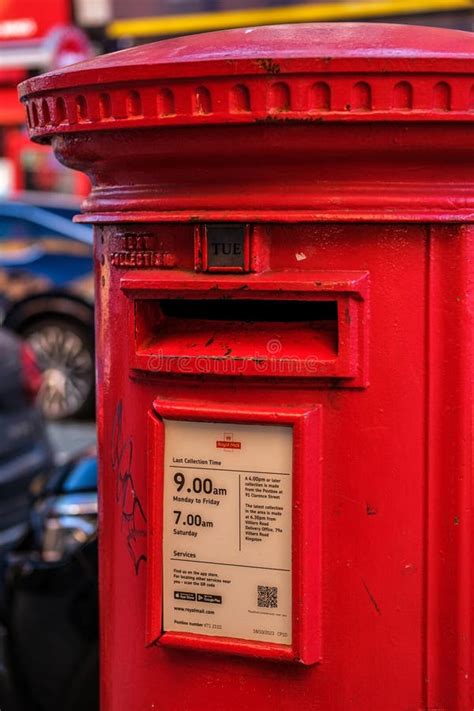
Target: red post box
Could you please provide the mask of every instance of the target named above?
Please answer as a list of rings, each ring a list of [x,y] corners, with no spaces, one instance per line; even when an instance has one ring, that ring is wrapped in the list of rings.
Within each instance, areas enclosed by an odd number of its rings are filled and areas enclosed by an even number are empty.
[[[472,710],[472,592],[471,441],[473,350],[472,258],[474,241],[474,37],[468,33],[404,26],[323,24],[246,29],[175,39],[103,57],[26,81],[21,88],[32,139],[52,143],[61,162],[87,173],[94,184],[80,219],[95,225],[97,277],[98,414],[101,469],[102,708],[106,711],[316,711]]]

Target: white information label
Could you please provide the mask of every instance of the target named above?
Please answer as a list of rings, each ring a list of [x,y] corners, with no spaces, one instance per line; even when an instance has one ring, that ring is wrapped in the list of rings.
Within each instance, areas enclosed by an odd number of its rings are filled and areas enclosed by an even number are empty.
[[[291,556],[293,431],[291,426],[243,425],[165,420],[163,575],[164,630],[235,638],[291,645]]]

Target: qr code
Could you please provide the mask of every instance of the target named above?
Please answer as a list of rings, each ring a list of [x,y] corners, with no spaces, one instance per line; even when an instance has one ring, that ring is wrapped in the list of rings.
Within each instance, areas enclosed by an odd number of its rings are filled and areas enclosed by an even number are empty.
[[[270,586],[257,586],[257,606],[263,608],[278,608],[278,588]]]

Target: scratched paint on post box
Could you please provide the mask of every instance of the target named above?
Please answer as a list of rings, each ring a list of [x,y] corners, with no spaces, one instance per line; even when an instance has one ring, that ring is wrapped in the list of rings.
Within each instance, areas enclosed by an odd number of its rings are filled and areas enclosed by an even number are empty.
[[[261,641],[266,643],[291,644],[291,575],[292,465],[293,434],[291,426],[249,425],[165,420],[163,572],[164,630]]]

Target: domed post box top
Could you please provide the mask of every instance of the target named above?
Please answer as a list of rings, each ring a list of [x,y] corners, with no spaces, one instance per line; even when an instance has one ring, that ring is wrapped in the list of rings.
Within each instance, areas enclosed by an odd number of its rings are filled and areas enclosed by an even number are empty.
[[[33,140],[53,143],[60,161],[89,173],[95,188],[85,208],[90,212],[125,210],[112,196],[109,189],[129,186],[127,210],[182,211],[187,203],[165,200],[169,184],[195,187],[188,170],[201,166],[213,185],[230,181],[241,195],[249,181],[268,182],[270,165],[274,184],[276,166],[297,183],[319,184],[318,197],[283,202],[286,210],[312,210],[312,215],[330,213],[328,185],[343,193],[345,181],[360,182],[361,176],[344,174],[343,165],[366,162],[366,183],[392,185],[410,175],[412,162],[423,167],[438,153],[438,163],[450,164],[438,175],[420,173],[419,192],[439,181],[445,184],[437,198],[432,195],[419,210],[408,211],[415,220],[438,211],[441,219],[464,219],[473,213],[465,168],[472,161],[472,120],[474,116],[474,38],[470,33],[414,26],[334,23],[290,25],[241,29],[177,38],[106,55],[31,79],[20,85],[20,96],[26,107],[29,132]],[[196,199],[194,209],[209,211],[223,209],[221,203],[209,194],[207,200]],[[344,211],[362,216],[366,208],[355,197]],[[390,198],[374,212],[382,214],[399,209]],[[157,158],[168,177],[163,182],[156,170]],[[321,166],[317,175],[307,168],[308,160]],[[254,208],[237,200],[234,208]],[[217,170],[216,161],[226,166],[225,172]],[[135,188],[141,184],[141,202]],[[249,164],[255,177],[248,178]]]

